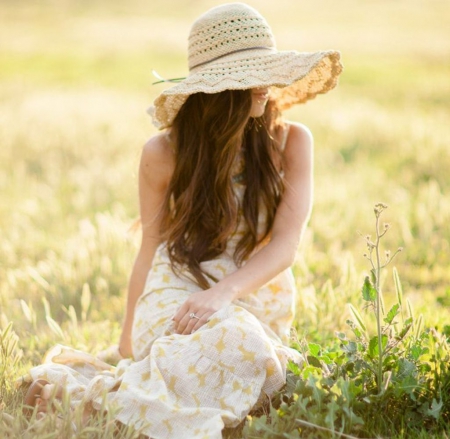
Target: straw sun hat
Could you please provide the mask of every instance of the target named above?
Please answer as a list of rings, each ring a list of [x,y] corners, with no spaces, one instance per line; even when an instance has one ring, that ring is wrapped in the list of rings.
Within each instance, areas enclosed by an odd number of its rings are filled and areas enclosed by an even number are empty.
[[[284,110],[296,104],[305,102],[319,94],[328,92],[336,86],[338,77],[342,70],[339,51],[324,51],[311,53],[292,51],[278,51],[271,29],[264,18],[254,9],[243,3],[232,3],[222,5],[211,9],[202,15],[194,22],[189,35],[188,57],[189,73],[187,77],[176,80],[166,80],[170,82],[180,81],[178,84],[164,91],[157,97],[149,111],[157,128],[162,129],[170,127],[179,110],[189,95],[200,92],[207,93],[216,93],[229,89],[240,90],[274,86],[271,90],[271,96],[277,99],[280,109]]]

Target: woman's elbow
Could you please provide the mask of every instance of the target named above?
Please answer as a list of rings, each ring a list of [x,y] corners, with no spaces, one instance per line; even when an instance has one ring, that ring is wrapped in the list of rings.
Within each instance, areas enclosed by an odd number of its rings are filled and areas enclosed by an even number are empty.
[[[281,272],[282,271],[292,266],[295,262],[298,248],[298,241],[292,241],[286,246],[284,246],[284,249],[281,254],[278,260],[280,268]]]
[[[297,253],[298,245],[296,245],[288,252],[287,252],[285,264],[287,266],[284,268],[288,268],[291,267],[294,263],[295,262]]]

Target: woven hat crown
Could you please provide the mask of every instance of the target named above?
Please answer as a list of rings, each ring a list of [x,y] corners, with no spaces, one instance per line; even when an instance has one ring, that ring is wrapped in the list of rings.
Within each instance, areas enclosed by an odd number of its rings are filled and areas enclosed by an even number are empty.
[[[194,22],[189,36],[188,57],[189,70],[191,70],[228,54],[258,48],[275,48],[275,40],[271,30],[265,19],[254,9],[242,3],[235,3],[219,6],[210,10],[201,16]]]

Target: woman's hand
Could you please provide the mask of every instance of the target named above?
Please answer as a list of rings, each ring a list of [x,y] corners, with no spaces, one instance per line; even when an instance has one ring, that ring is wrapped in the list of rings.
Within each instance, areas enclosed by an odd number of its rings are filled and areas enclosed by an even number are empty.
[[[173,318],[176,332],[184,335],[193,333],[207,322],[212,315],[219,310],[229,305],[234,299],[234,295],[231,289],[224,291],[218,284],[207,290],[200,291],[192,294],[179,309]]]
[[[122,358],[132,358],[133,356],[132,346],[131,339],[131,331],[129,331],[123,330],[119,343],[118,347],[118,351]]]

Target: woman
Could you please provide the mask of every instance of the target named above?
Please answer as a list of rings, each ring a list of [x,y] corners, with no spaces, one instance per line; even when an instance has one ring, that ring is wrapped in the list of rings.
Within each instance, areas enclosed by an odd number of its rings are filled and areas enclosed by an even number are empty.
[[[341,69],[338,52],[301,53],[277,51],[270,28],[259,13],[245,4],[235,3],[212,8],[194,23],[189,38],[189,76],[157,97],[151,112],[157,127],[164,131],[144,145],[139,172],[139,188],[142,242],[130,279],[126,316],[118,349],[123,358],[115,369],[94,358],[68,348],[58,347],[49,353],[43,365],[33,368],[30,373],[34,381],[27,398],[48,399],[54,385],[69,393],[73,404],[84,402],[98,410],[106,397],[106,408],[113,407],[116,419],[124,424],[133,425],[151,438],[200,437],[220,438],[223,426],[236,426],[260,400],[284,386],[287,360],[301,362],[300,354],[287,346],[293,311],[295,288],[290,268],[310,213],[312,200],[312,137],[305,125],[283,122],[279,111],[334,88]]]

